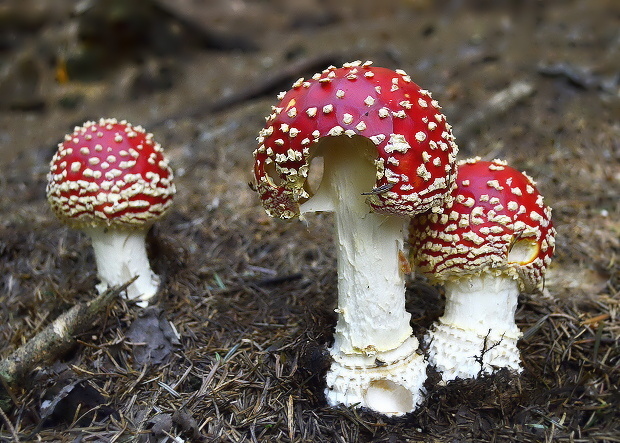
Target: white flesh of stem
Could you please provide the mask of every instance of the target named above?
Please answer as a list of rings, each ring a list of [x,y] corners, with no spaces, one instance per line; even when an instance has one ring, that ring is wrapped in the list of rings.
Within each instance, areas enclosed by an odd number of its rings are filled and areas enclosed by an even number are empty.
[[[405,309],[405,285],[398,258],[399,250],[403,250],[405,219],[401,217],[372,213],[363,193],[371,190],[375,181],[376,167],[364,154],[366,147],[353,144],[369,142],[361,138],[331,137],[324,140],[323,148],[325,153],[323,179],[317,193],[307,202],[302,205],[302,212],[321,211],[333,211],[335,215],[336,242],[338,267],[338,323],[336,327],[334,348],[347,354],[371,354],[376,351],[388,351],[397,348],[413,333],[409,324],[410,316]]]
[[[142,300],[142,306],[146,306],[146,301],[155,295],[159,286],[159,278],[151,270],[147,255],[145,242],[146,230],[142,229],[136,231],[104,229],[100,228],[85,228],[84,231],[91,237],[100,283],[96,286],[100,293],[104,292],[107,288],[123,284],[137,276],[139,277],[127,288],[127,298],[132,300],[137,299]]]

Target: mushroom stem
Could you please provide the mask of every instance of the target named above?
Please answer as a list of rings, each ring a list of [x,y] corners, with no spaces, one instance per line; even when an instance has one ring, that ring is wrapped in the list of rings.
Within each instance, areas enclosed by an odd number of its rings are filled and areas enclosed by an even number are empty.
[[[328,386],[327,399],[332,404],[343,403],[348,405],[359,404],[390,415],[398,415],[412,411],[420,400],[420,389],[425,379],[425,367],[422,357],[417,355],[418,342],[412,335],[410,315],[405,308],[405,282],[398,258],[404,242],[405,218],[371,213],[363,194],[373,188],[377,168],[365,154],[368,141],[360,137],[327,137],[321,144],[325,154],[323,179],[316,195],[301,206],[302,211],[332,210],[335,214],[335,223],[338,272],[338,318],[333,346],[330,350],[334,363],[327,377]]]
[[[131,300],[139,300],[140,306],[147,306],[148,300],[154,296],[158,290],[160,279],[151,269],[146,251],[145,240],[147,229],[140,229],[136,231],[98,228],[82,228],[91,237],[100,283],[96,286],[99,293],[105,292],[108,288],[120,285],[138,275],[138,278],[126,289],[126,297]]]
[[[338,308],[339,318],[336,326],[334,347],[347,354],[365,353],[372,354],[378,351],[389,351],[395,349],[411,335],[410,316],[405,309],[405,292],[404,277],[398,261],[398,251],[403,250],[404,220],[399,217],[392,217],[368,212],[356,214],[357,204],[353,203],[341,205],[335,216],[338,247]]]
[[[484,273],[480,275],[445,282],[446,302],[444,314],[425,339],[429,342],[429,361],[440,371],[444,382],[458,378],[471,378],[483,373],[492,373],[498,368],[504,367],[517,372],[521,371],[519,352],[517,346],[521,333],[515,323],[515,315],[519,292],[517,280],[509,276]]]

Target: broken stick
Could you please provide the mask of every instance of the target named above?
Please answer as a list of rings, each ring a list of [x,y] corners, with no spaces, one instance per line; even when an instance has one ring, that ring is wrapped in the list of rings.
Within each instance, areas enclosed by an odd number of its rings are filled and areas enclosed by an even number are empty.
[[[153,128],[161,126],[169,121],[174,121],[183,118],[194,118],[206,114],[218,112],[248,100],[256,98],[271,92],[288,81],[292,81],[308,71],[313,72],[319,69],[324,69],[330,64],[337,64],[339,59],[343,57],[336,53],[325,53],[308,57],[293,62],[281,69],[250,83],[249,86],[229,95],[220,98],[214,101],[208,101],[183,110],[175,114],[166,116],[158,120],[151,121],[146,127]]]
[[[89,302],[78,304],[59,317],[7,357],[0,361],[0,409],[8,411],[14,402],[14,397],[10,389],[18,386],[37,366],[48,362],[68,352],[76,344],[75,336],[87,331],[97,319],[127,287],[133,280],[121,286],[109,289]]]
[[[480,129],[483,125],[487,124],[496,118],[507,113],[512,108],[530,96],[535,93],[535,85],[528,81],[522,80],[513,83],[503,90],[491,96],[485,105],[476,110],[469,116],[456,123],[454,127],[457,138],[460,142],[459,147],[464,154],[469,155],[473,155],[468,142],[473,134]]]

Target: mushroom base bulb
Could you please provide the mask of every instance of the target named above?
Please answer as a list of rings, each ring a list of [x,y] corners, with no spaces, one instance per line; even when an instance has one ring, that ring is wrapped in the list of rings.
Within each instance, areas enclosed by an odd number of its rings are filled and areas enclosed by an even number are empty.
[[[389,416],[399,416],[414,411],[423,398],[424,391],[423,386],[426,376],[426,363],[423,357],[416,352],[418,348],[418,340],[414,337],[410,337],[399,348],[386,352],[379,352],[373,355],[349,355],[341,353],[335,353],[331,350],[334,361],[326,377],[327,386],[326,391],[327,402],[332,406],[343,404],[347,406],[364,407]]]
[[[444,382],[458,378],[472,378],[504,368],[517,372],[521,372],[520,355],[517,345],[521,333],[515,323],[514,318],[519,293],[517,279],[500,275],[486,274],[481,276],[472,277],[446,283],[446,306],[444,314],[432,328],[425,340],[429,345],[429,363],[442,373],[442,378]]]
[[[83,229],[91,238],[97,265],[98,277],[100,281],[96,289],[101,293],[111,287],[122,285],[137,276],[136,280],[127,288],[126,297],[131,300],[138,300],[138,305],[144,307],[148,305],[148,301],[156,294],[159,287],[160,280],[158,276],[152,272],[148,259],[145,242],[146,230],[142,229],[137,231],[121,230],[111,230],[107,231],[103,228],[88,228]]]

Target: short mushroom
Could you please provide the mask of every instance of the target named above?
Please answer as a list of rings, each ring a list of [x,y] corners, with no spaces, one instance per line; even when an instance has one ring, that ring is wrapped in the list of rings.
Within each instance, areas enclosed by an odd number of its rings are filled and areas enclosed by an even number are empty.
[[[517,342],[521,334],[515,322],[515,314],[520,290],[532,291],[541,283],[554,251],[555,233],[551,220],[551,209],[543,203],[543,198],[529,177],[498,160],[490,162],[477,158],[459,162],[457,174],[457,186],[452,193],[451,204],[441,213],[424,215],[411,221],[411,252],[416,269],[437,283],[444,284],[446,300],[445,312],[428,334],[429,360],[441,373],[444,381],[460,378],[472,378],[504,367],[520,373],[521,367]]]
[[[159,277],[152,272],[146,252],[145,237],[150,226],[165,213],[171,204],[175,190],[172,171],[160,145],[141,127],[113,119],[101,119],[97,122],[89,121],[65,137],[51,161],[47,187],[47,197],[52,209],[58,218],[71,227],[79,229],[91,236],[100,282],[97,288],[101,293],[109,287],[122,284],[137,276],[136,280],[127,288],[127,298],[140,300],[143,306],[158,291]]]
[[[289,219],[308,212],[330,211],[335,213],[335,238],[338,267],[338,318],[333,345],[330,350],[333,362],[327,376],[327,400],[332,405],[340,404],[363,406],[388,415],[401,415],[413,410],[421,399],[421,388],[426,377],[425,362],[417,352],[418,344],[410,325],[410,316],[405,309],[405,283],[401,263],[407,217],[440,207],[454,184],[456,147],[450,127],[429,92],[416,85],[405,72],[370,66],[370,62],[352,62],[340,68],[331,67],[307,80],[299,79],[288,92],[282,94],[259,137],[254,169],[257,189],[265,209],[272,216]],[[322,179],[315,192],[308,180],[312,159],[323,156],[324,168]]]

